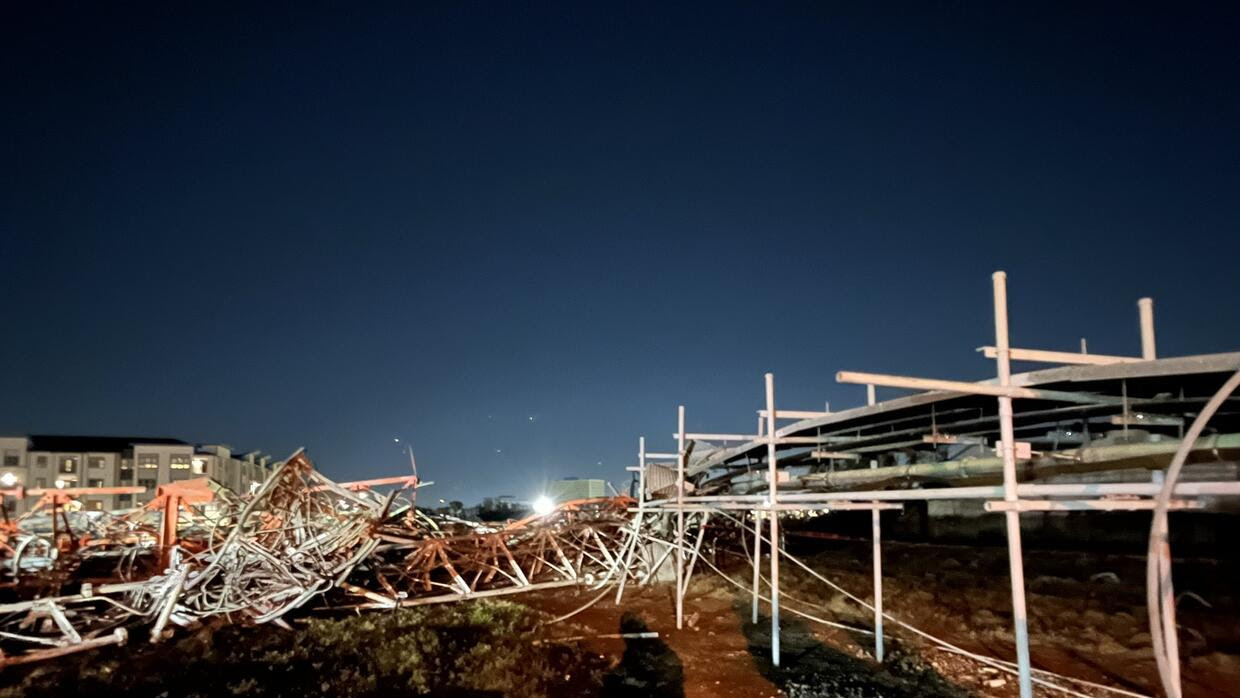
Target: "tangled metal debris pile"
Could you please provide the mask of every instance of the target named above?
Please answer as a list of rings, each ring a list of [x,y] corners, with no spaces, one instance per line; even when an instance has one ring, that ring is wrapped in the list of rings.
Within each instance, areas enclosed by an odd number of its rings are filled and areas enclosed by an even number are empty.
[[[415,507],[416,476],[340,484],[317,472],[301,450],[285,461],[255,494],[238,496],[205,479],[163,485],[148,507],[121,515],[65,511],[53,500],[50,515],[9,522],[1,549],[9,602],[0,604],[0,666],[43,660],[104,645],[125,643],[133,631],[148,630],[151,643],[168,637],[173,626],[190,627],[217,617],[229,622],[285,624],[284,616],[298,608],[387,608],[497,595],[558,586],[608,583],[626,546],[635,543],[625,526],[632,500],[613,498],[567,502],[551,514],[526,519],[498,528],[420,511]],[[385,495],[371,487],[383,484],[398,487]]]

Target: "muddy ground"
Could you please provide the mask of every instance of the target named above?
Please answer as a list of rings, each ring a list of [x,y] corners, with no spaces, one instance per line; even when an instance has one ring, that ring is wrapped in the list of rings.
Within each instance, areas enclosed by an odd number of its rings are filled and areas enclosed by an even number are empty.
[[[888,621],[887,659],[882,665],[874,661],[870,614],[795,566],[785,563],[781,574],[784,606],[855,628],[832,628],[784,613],[781,667],[770,664],[770,626],[764,605],[759,623],[751,624],[748,593],[700,564],[686,602],[685,629],[676,631],[670,584],[631,589],[617,606],[611,593],[566,621],[547,622],[587,604],[593,594],[563,591],[356,616],[298,618],[294,630],[222,626],[181,633],[175,642],[152,646],[136,635],[129,645],[0,672],[0,697],[130,695],[157,698],[177,696],[625,696],[712,697],[1017,696],[1015,678],[977,661],[943,651]],[[1144,694],[1158,694],[1144,611],[1144,560],[1136,556],[1029,551],[1026,561],[1034,667]],[[884,549],[884,600],[889,613],[971,652],[1006,660],[1013,656],[1005,550],[892,543]],[[1232,591],[1240,579],[1235,564],[1206,560],[1176,561],[1185,693],[1189,696],[1240,696],[1240,617]],[[789,540],[789,548],[825,576],[867,600],[871,592],[869,546],[865,542]],[[751,569],[736,557],[721,556],[723,571],[747,588]],[[629,640],[597,637],[617,633],[658,633],[658,637]],[[1087,686],[1067,684],[1084,696],[1118,695]],[[1037,695],[1063,695],[1038,688]]]

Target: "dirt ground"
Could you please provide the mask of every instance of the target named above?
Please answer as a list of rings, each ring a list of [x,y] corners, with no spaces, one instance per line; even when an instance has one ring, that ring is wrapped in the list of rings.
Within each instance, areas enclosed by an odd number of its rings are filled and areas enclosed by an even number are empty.
[[[750,624],[749,594],[699,565],[685,605],[685,629],[676,631],[670,585],[647,586],[628,593],[619,607],[611,595],[572,618],[544,629],[549,636],[583,636],[646,630],[660,633],[656,640],[590,639],[576,641],[611,666],[612,694],[742,698],[762,696],[1017,696],[1016,678],[968,658],[940,650],[888,621],[887,659],[882,666],[873,661],[873,636],[825,626],[785,613],[780,668],[770,664],[770,627],[765,604],[758,625]],[[1032,657],[1037,668],[1147,695],[1161,693],[1147,633],[1144,600],[1144,559],[1137,556],[1029,551],[1026,562]],[[889,614],[974,653],[1003,660],[1015,660],[1005,550],[889,543],[884,549],[884,602]],[[1240,619],[1233,594],[1239,577],[1235,564],[1206,560],[1176,560],[1176,569],[1184,689],[1187,696],[1240,696]],[[787,562],[780,573],[784,607],[868,630],[872,615]],[[869,546],[837,542],[832,549],[802,552],[813,568],[860,597],[871,599]],[[568,614],[592,597],[562,593],[520,597],[521,602],[552,615]],[[747,585],[751,569],[735,560],[724,568],[736,581]],[[1118,694],[1045,676],[1088,696]],[[1037,695],[1064,695],[1038,687]]]
[[[943,651],[888,620],[885,662],[873,661],[872,614],[788,562],[782,566],[782,662],[772,666],[770,621],[764,604],[758,624],[752,623],[748,587],[752,568],[736,555],[716,559],[727,578],[699,563],[686,601],[684,629],[676,631],[671,584],[630,588],[619,606],[612,590],[587,607],[597,592],[567,590],[368,614],[309,612],[293,620],[295,630],[220,624],[180,633],[175,641],[153,645],[141,641],[0,672],[0,695],[17,698],[116,695],[156,698],[173,696],[303,698],[311,696],[433,696],[533,698],[537,696],[628,696],[749,698],[782,696],[810,698],[1017,696],[1015,677],[970,658]],[[1146,695],[1161,694],[1146,632],[1143,559],[1137,556],[1030,551],[1025,561],[1034,667]],[[1014,658],[1005,549],[889,543],[884,548],[884,603],[890,615],[974,653],[1003,660]],[[1184,691],[1187,696],[1240,696],[1240,619],[1234,594],[1240,575],[1234,561],[1176,560]],[[788,549],[819,573],[866,600],[871,596],[870,549],[866,542],[788,539]],[[1121,695],[1049,677],[1085,696]],[[791,613],[795,610],[849,627],[828,627]],[[657,637],[623,639],[598,636],[657,632]],[[1064,695],[1037,687],[1038,696]],[[585,607],[569,619],[553,619]]]

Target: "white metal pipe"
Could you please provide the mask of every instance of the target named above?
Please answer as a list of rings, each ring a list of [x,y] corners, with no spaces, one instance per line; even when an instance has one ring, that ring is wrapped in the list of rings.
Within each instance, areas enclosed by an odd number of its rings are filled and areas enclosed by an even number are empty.
[[[881,517],[879,508],[871,510],[872,528],[872,547],[874,616],[875,652],[876,661],[880,663],[884,661],[883,623],[882,568],[881,541]],[[867,390],[868,405],[874,405],[876,397],[872,384]],[[871,460],[870,469],[877,469],[878,464],[877,460]],[[881,506],[878,502],[874,502],[875,507]]]
[[[699,530],[686,572],[684,576],[683,586],[680,592],[682,598],[687,595],[687,589],[692,577],[696,562],[700,554],[700,550],[704,537],[706,531],[706,527],[712,512],[706,511],[701,514],[699,521]]]
[[[780,664],[780,650],[779,563],[780,557],[779,518],[778,511],[770,511],[770,541],[771,547],[770,564],[772,665],[777,668]],[[769,488],[769,505],[774,508],[778,503],[778,479],[776,437],[776,413],[774,390],[774,377],[772,373],[765,373],[766,406],[768,413],[767,417]]]
[[[639,438],[639,477],[638,500],[639,507],[644,507],[645,498],[645,489],[646,457],[645,438],[643,436]]]
[[[871,500],[882,501],[915,501],[992,499],[1004,496],[1003,486],[969,486],[920,489],[868,490],[821,492],[799,492],[780,494],[780,501],[786,503],[805,503]],[[1122,496],[1156,496],[1159,492],[1159,484],[1147,482],[1121,483],[1020,484],[1017,488],[1018,495],[1024,497],[1059,497]],[[1240,482],[1234,481],[1176,483],[1173,494],[1176,498],[1188,498],[1204,496],[1240,496]],[[722,502],[745,503],[752,506],[764,499],[766,495],[705,495],[686,498],[687,503],[717,503]],[[674,505],[676,500],[662,499],[647,501],[647,507],[660,508]]]
[[[1160,679],[1168,696],[1178,698],[1183,694],[1180,679],[1177,627],[1175,620],[1175,601],[1171,568],[1167,511],[1182,468],[1206,425],[1227,398],[1240,388],[1240,370],[1238,370],[1218,390],[1195,417],[1161,479],[1161,487],[1157,499],[1158,504],[1153,513],[1147,558],[1147,612],[1149,616],[1150,635]]]
[[[753,511],[754,519],[754,547],[753,572],[752,624],[756,625],[758,621],[760,590],[760,570],[762,531],[762,512],[758,510]]]
[[[1152,510],[1156,508],[1156,501],[1152,499],[1107,499],[1035,500],[1022,499],[1015,502],[1001,501],[987,501],[984,505],[985,511],[1002,512],[1013,510],[1021,512],[1070,511],[1125,511]],[[1177,510],[1199,509],[1204,507],[1204,503],[1199,500],[1171,500],[1170,509]]]
[[[856,461],[861,459],[861,454],[835,451],[813,450],[810,454],[812,458],[821,459],[835,459]]]
[[[926,391],[940,391],[1011,398],[1037,399],[1082,404],[1118,404],[1119,400],[1115,398],[1064,391],[1048,390],[1013,386],[1009,384],[995,384],[937,379],[848,371],[839,371],[836,375],[837,382],[856,384],[874,384],[889,387]]]
[[[684,561],[684,543],[685,523],[684,504],[685,484],[684,477],[686,461],[685,446],[685,409],[682,404],[678,409],[678,436],[677,481],[677,515],[676,568],[676,626],[678,630],[683,628],[683,596],[680,592],[683,583]]]
[[[1156,360],[1156,350],[1153,308],[1153,298],[1145,297],[1138,300],[1142,353],[1143,360]]]
[[[684,511],[691,513],[696,512],[730,510],[767,512],[772,511],[841,511],[900,510],[904,509],[902,504],[892,503],[857,501],[812,502],[808,503],[781,503],[775,506],[763,504],[757,506],[749,502],[719,502],[694,504],[690,497]],[[627,511],[638,511],[636,507],[629,507]]]
[[[1028,630],[1019,511],[1007,510],[1005,515],[1008,543],[1014,626],[1020,693],[1021,698],[1032,698],[1031,663],[1028,640]],[[997,271],[992,275],[995,328],[996,361],[999,387],[1008,388],[1011,381],[1006,286],[1006,272]],[[1010,502],[1018,501],[1012,395],[1000,395],[998,399],[1000,428],[1002,443],[1004,500]]]
[[[797,419],[797,420],[818,418],[830,416],[832,413],[828,411],[790,410],[780,409],[776,415],[776,419]],[[765,419],[768,415],[766,410],[758,410],[759,416]]]
[[[1119,363],[1143,362],[1144,358],[1121,356],[1041,350],[1031,349],[1009,348],[1009,359],[1048,363],[1080,365],[1109,365]],[[992,346],[983,346],[978,349],[987,358],[992,359],[997,358],[997,349]]]
[[[752,441],[761,438],[757,435],[745,434],[711,433],[695,433],[684,433],[684,438],[691,440],[720,441]]]
[[[1162,677],[1170,687],[1168,692],[1169,698],[1180,698],[1182,694],[1178,640],[1178,629],[1176,624],[1174,587],[1171,582],[1171,570],[1172,564],[1169,541],[1164,537],[1159,546],[1159,553],[1157,561],[1159,576],[1161,580],[1160,608],[1162,624],[1163,651],[1166,657],[1166,676]],[[1163,515],[1163,526],[1167,520]]]
[[[615,602],[619,606],[623,596],[633,555],[640,544],[639,538],[645,506],[645,482],[646,456],[645,439],[643,435],[639,440],[639,483],[637,500],[638,504],[636,516],[633,523],[633,534],[630,545],[624,553],[623,567],[617,570],[619,577]]]

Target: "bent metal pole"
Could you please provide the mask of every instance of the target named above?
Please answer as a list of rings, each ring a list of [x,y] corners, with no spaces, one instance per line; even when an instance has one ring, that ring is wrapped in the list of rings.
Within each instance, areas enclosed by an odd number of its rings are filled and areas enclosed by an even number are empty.
[[[1013,507],[1004,512],[1007,531],[1014,628],[1017,657],[1020,697],[1032,698],[1031,664],[1029,651],[1028,628],[1019,512]],[[993,275],[993,287],[996,345],[996,358],[999,386],[1010,386],[1010,364],[1005,271],[996,271]],[[1016,473],[1012,397],[999,395],[998,399],[1003,467],[1003,489],[1005,502],[1015,502],[1018,498]]]

